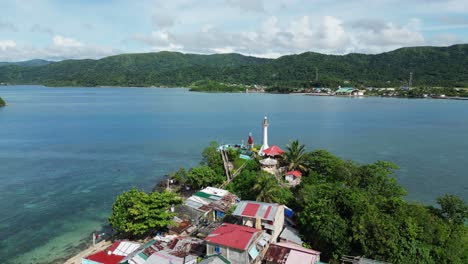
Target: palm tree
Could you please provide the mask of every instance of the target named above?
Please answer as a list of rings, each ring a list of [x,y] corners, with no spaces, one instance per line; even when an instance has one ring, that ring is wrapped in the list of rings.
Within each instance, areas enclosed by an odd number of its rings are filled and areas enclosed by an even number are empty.
[[[300,145],[298,140],[295,140],[286,146],[286,151],[284,154],[284,159],[287,164],[288,170],[293,170],[297,169],[302,171],[306,171],[307,169],[305,165],[305,161],[306,155],[305,145],[301,144]]]
[[[266,202],[270,203],[275,202],[278,200],[280,193],[280,187],[275,177],[269,173],[261,171],[255,183],[252,190],[257,194],[256,199],[258,201]]]

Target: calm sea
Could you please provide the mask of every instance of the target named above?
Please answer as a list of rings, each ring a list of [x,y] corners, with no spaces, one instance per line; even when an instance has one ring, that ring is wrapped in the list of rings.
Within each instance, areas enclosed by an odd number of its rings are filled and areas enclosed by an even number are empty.
[[[257,141],[261,140],[261,122],[264,115],[270,118],[270,145],[276,144],[282,147],[291,140],[298,139],[307,146],[308,150],[326,149],[337,155],[363,163],[379,160],[393,161],[402,168],[394,175],[408,191],[408,200],[434,204],[435,198],[444,193],[453,193],[468,199],[468,102],[451,100],[317,97],[293,95],[247,94],[216,94],[192,93],[184,89],[130,88],[48,88],[40,86],[0,86],[0,94],[9,105],[0,109],[0,258],[3,263],[49,263],[53,259],[72,254],[90,242],[90,234],[105,223],[115,196],[133,186],[149,190],[164,175],[177,168],[195,166],[200,160],[200,152],[212,139],[224,143],[241,143],[251,131]]]

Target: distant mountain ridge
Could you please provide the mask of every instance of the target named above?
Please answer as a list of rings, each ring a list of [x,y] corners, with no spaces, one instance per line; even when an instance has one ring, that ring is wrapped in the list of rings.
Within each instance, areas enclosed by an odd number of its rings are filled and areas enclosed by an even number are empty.
[[[25,66],[40,66],[47,65],[54,62],[40,59],[34,59],[32,60],[23,61],[17,62],[0,62],[0,66],[12,65]]]
[[[441,86],[446,87],[468,87],[468,43],[446,47],[410,47],[373,55],[364,54],[328,55],[312,52],[283,56],[276,59],[259,58],[237,54],[224,54],[202,55],[163,51],[155,53],[125,54],[112,56],[97,60],[68,60],[32,67],[17,64],[0,67],[0,82],[16,84],[41,84],[55,86],[187,86],[197,81],[208,80],[234,84],[258,84],[270,86],[278,86],[301,87],[313,85],[334,86],[359,85],[381,87],[407,86],[410,73],[413,72],[413,85]],[[318,81],[316,81],[316,68],[318,72]]]

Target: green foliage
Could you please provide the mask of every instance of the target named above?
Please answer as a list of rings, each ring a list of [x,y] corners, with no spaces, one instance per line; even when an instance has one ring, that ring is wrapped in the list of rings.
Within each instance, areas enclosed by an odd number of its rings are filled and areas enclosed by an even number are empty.
[[[204,81],[198,86],[203,90],[218,91],[228,89],[234,91],[243,86],[237,84],[249,85],[258,84],[272,87],[272,91],[282,93],[292,91],[292,87],[310,87],[314,85],[324,87],[337,87],[347,81],[349,86],[394,87],[407,86],[410,72],[414,74],[413,86],[449,87],[468,87],[468,81],[468,44],[447,47],[419,47],[403,48],[389,52],[373,55],[360,54],[330,55],[308,52],[296,55],[283,56],[276,59],[265,59],[233,54],[198,55],[173,52],[164,52],[140,54],[126,54],[108,57],[98,60],[69,60],[32,67],[16,65],[8,65],[0,67],[0,82],[19,84],[28,84],[33,83],[54,86],[182,86],[197,85],[197,81]],[[319,79],[317,83],[310,82],[316,68],[319,72]]]
[[[217,150],[218,145],[216,141],[212,141],[208,147],[203,150],[202,155],[203,158],[201,163],[202,165],[206,165],[208,166],[216,172],[216,174],[223,175],[225,174],[223,161],[221,156],[219,152]]]
[[[147,193],[133,188],[130,190],[123,193],[117,197],[112,209],[112,213],[108,220],[114,230],[124,237],[138,237],[151,234],[153,231],[158,230],[172,224],[172,218],[176,215],[169,211],[171,205],[176,205],[182,202],[180,198],[174,193],[165,191],[160,193],[156,192]]]
[[[223,176],[218,174],[212,169],[208,166],[204,165],[196,167],[195,167],[189,170],[187,174],[187,182],[194,188],[198,189],[204,187],[213,186],[217,186],[223,183],[224,179],[224,177]]]
[[[187,170],[186,172],[185,168],[180,168],[179,170],[173,173],[170,177],[174,180],[180,184],[185,184],[187,181]]]
[[[6,104],[4,100],[0,97],[0,107],[7,105]]]
[[[458,225],[463,224],[466,218],[468,218],[468,207],[463,200],[458,197],[454,195],[445,195],[438,198],[437,201],[441,208],[440,211],[441,215],[449,222]]]
[[[395,263],[467,263],[467,245],[456,241],[468,239],[465,225],[467,208],[462,199],[449,195],[438,199],[440,209],[404,202],[405,190],[390,176],[397,167],[391,163],[379,161],[375,163],[362,165],[343,160],[323,150],[308,153],[307,157],[310,174],[304,177],[300,186],[293,191],[296,198],[295,209],[299,211],[298,218],[301,233],[306,243],[315,249],[322,251],[322,257],[326,260],[337,260],[343,255],[364,255],[370,258]]]
[[[198,81],[194,83],[190,86],[190,91],[201,92],[245,92],[245,91],[247,87],[239,85],[235,85],[222,83],[216,81],[208,80],[201,80],[203,81]]]
[[[286,146],[286,151],[283,155],[288,168],[288,170],[295,170],[306,171],[306,150],[304,145],[300,144],[298,140],[295,140]]]

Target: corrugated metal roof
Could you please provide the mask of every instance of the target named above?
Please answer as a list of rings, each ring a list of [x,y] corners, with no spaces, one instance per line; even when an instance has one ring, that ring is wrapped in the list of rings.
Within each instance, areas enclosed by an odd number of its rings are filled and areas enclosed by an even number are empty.
[[[257,229],[233,224],[223,223],[206,237],[204,241],[215,244],[237,249],[244,250],[247,248],[252,239],[257,233],[262,231]]]
[[[301,239],[297,230],[291,227],[287,226],[286,226],[280,235],[280,238],[285,240],[288,241],[296,243],[300,245],[302,245],[303,241]]]
[[[253,201],[241,201],[237,206],[233,214],[234,215],[239,216],[250,217],[254,218],[258,217],[265,220],[273,221],[279,206],[279,204],[266,203]]]

